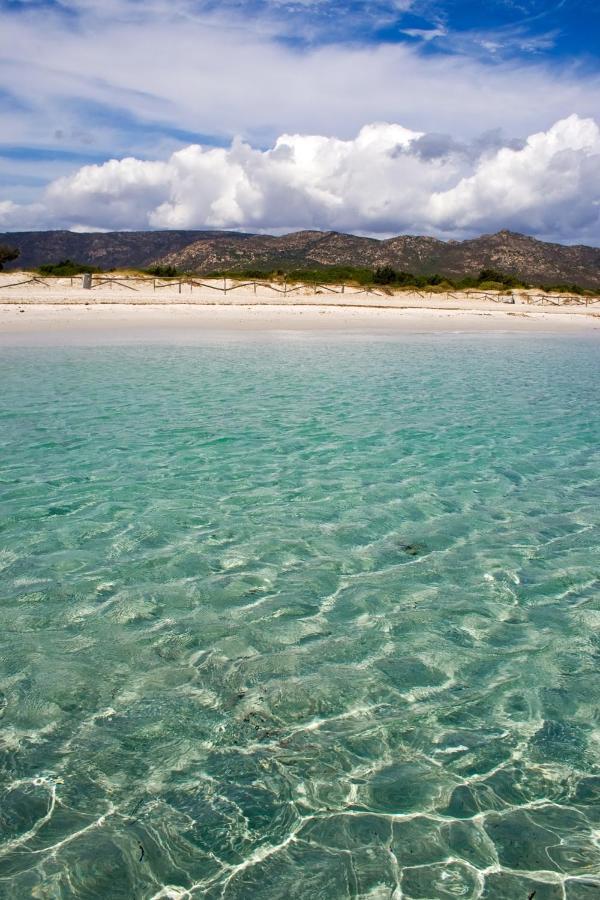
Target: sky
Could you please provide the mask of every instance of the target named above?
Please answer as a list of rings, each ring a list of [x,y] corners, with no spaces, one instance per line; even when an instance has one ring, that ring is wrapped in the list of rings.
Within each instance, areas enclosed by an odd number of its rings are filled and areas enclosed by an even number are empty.
[[[307,228],[339,230],[382,237],[407,232],[457,240],[506,228],[561,242],[600,245],[600,4],[585,0],[267,0],[0,0],[0,230],[65,228],[82,231],[165,228],[213,228],[278,233]]]

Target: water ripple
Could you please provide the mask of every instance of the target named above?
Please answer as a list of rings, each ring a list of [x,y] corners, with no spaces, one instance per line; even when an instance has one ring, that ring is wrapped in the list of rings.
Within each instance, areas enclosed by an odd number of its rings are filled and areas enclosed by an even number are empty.
[[[600,569],[600,425],[597,396],[599,358],[593,341],[509,336],[426,336],[408,341],[136,348],[3,352],[1,366],[0,569],[3,621],[0,645],[0,897],[15,898],[339,898],[485,898],[491,900],[586,900],[600,896]]]

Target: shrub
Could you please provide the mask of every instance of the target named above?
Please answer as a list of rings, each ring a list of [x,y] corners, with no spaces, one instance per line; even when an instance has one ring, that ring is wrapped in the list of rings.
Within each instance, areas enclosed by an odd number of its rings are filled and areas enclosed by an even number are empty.
[[[567,293],[580,295],[584,293],[584,291],[579,285],[575,284],[561,283],[562,284],[550,285],[543,285],[542,288],[547,293],[555,292],[563,294]]]
[[[69,259],[65,259],[57,263],[50,263],[39,266],[37,270],[38,273],[45,276],[66,277],[87,273],[92,274],[102,272],[98,267],[76,262]]]
[[[478,280],[481,285],[485,283],[497,283],[504,287],[526,287],[525,283],[516,278],[515,276],[499,272],[493,269],[484,269],[480,272]]]
[[[376,268],[373,273],[373,283],[380,285],[392,285],[396,283],[397,273],[391,266],[381,266]]]
[[[174,266],[170,265],[157,265],[152,266],[145,270],[146,273],[156,277],[167,278],[172,278],[180,276],[181,272]]]
[[[3,268],[3,264],[17,259],[20,254],[19,249],[5,245],[0,245],[0,272]]]

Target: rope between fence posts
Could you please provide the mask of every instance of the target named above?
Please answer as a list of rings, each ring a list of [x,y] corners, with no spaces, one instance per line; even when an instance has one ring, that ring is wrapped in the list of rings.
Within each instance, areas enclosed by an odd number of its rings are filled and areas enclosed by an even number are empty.
[[[138,291],[138,288],[132,286],[127,284],[123,281],[118,279],[112,279],[104,279],[98,280],[96,284],[93,284],[91,288],[92,290],[105,284],[116,284],[125,287],[130,290]]]
[[[351,286],[345,284],[343,289],[319,283],[315,284],[302,283],[281,287],[268,282],[251,281],[231,284],[227,288],[189,278],[157,284],[156,279],[139,276],[125,276],[121,278],[96,278],[92,290],[107,284],[115,284],[138,292],[140,288],[127,283],[127,281],[140,282],[144,285],[152,285],[155,290],[163,288],[177,286],[180,292],[183,285],[211,290],[225,294],[229,291],[250,287],[254,287],[254,294],[259,287],[285,296],[302,290],[323,291],[332,294],[343,294],[345,288],[347,297],[364,295],[383,296],[382,292],[367,287],[359,290],[353,290]],[[600,303],[600,296],[582,297],[574,295],[524,294],[514,293],[494,295],[483,291],[466,290],[463,295],[470,299],[481,299],[487,302],[516,304],[517,300],[529,304],[542,305],[547,304],[557,307],[565,305],[584,306],[594,305]],[[46,288],[52,286],[36,276],[22,281],[5,284],[0,283],[0,289],[6,289],[33,284],[38,284]],[[435,298],[436,294],[415,290],[411,292],[422,299]],[[457,301],[462,298],[455,293],[448,291],[445,298]]]
[[[6,285],[0,284],[0,288],[8,288],[35,283],[43,286],[49,288],[49,285],[40,279],[36,278],[32,278],[27,280]]]

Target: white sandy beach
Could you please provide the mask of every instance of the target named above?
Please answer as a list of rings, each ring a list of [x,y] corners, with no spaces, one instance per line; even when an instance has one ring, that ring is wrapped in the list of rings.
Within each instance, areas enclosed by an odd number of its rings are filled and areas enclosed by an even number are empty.
[[[332,306],[230,306],[220,305],[134,306],[105,304],[96,306],[0,305],[0,346],[120,343],[195,342],[223,337],[256,339],[261,336],[353,336],[370,335],[382,337],[406,334],[445,332],[466,332],[475,333],[508,332],[600,335],[600,315],[550,312],[518,312],[498,310],[474,311],[459,309],[408,309],[348,308]]]
[[[369,334],[380,337],[428,332],[495,332],[586,333],[600,335],[600,305],[561,305],[532,303],[524,293],[512,303],[500,302],[471,295],[420,294],[407,292],[392,294],[358,292],[347,288],[344,294],[305,288],[283,295],[260,285],[228,290],[226,294],[215,289],[172,285],[154,290],[152,281],[144,283],[107,283],[90,290],[81,289],[81,279],[59,279],[19,284],[32,276],[4,272],[0,277],[0,344],[6,346],[82,343],[196,342],[213,337],[255,338],[260,335],[289,336],[302,334],[359,336]]]

